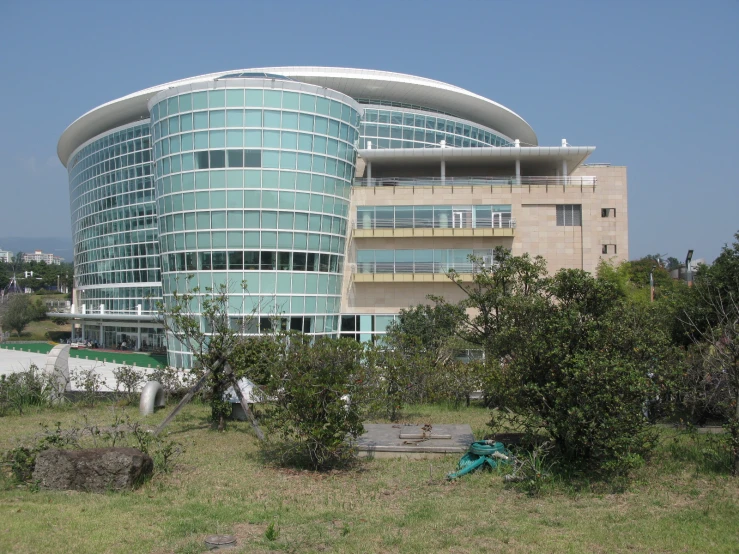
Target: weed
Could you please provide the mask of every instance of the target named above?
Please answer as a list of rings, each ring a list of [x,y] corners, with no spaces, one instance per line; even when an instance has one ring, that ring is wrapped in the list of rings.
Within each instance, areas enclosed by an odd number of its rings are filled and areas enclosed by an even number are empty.
[[[265,531],[265,537],[268,541],[272,542],[276,541],[279,537],[280,533],[280,529],[279,528],[274,521],[270,522]]]

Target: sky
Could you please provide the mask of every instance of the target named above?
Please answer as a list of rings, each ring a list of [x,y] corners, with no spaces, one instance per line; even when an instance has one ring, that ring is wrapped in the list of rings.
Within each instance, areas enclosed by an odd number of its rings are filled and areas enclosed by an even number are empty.
[[[371,2],[178,0],[76,1],[3,0],[0,26],[0,237],[71,237],[67,175],[55,152],[59,136],[72,121],[96,106],[135,91],[169,81],[216,71],[277,65],[317,65],[367,68],[407,73],[451,83],[501,103],[523,116],[537,133],[540,145],[559,145],[563,137],[571,145],[597,146],[589,161],[628,166],[630,258],[658,253],[684,259],[687,249],[711,262],[739,229],[739,183],[735,140],[739,129],[739,4],[737,0],[683,1],[679,0],[497,1],[375,0]]]

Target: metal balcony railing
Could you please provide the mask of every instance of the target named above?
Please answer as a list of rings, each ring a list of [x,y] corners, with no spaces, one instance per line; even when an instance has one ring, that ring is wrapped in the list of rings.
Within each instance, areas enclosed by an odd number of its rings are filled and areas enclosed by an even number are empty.
[[[362,187],[367,186],[519,186],[524,185],[547,186],[595,186],[597,182],[596,176],[522,176],[518,178],[514,176],[506,176],[502,177],[388,177],[358,178],[354,180],[354,186]]]
[[[516,227],[516,219],[509,216],[491,219],[480,220],[480,217],[474,223],[470,214],[468,217],[461,217],[454,221],[446,220],[439,218],[434,219],[404,218],[394,218],[394,220],[375,218],[368,220],[361,220],[354,221],[354,229],[423,229],[428,228],[437,229],[452,229],[457,228],[462,229],[481,228],[485,229],[490,228],[512,229]]]
[[[452,270],[462,274],[473,274],[479,272],[483,266],[489,267],[496,263],[491,259],[481,263],[465,262],[356,262],[357,273],[370,274],[444,274]]]

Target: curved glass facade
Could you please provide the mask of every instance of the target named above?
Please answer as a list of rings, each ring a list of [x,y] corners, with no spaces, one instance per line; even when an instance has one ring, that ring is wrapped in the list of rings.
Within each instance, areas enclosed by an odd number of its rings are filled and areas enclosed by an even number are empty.
[[[236,322],[256,310],[260,318],[252,332],[278,321],[282,326],[314,334],[334,334],[338,332],[345,246],[351,186],[355,171],[360,116],[358,104],[342,94],[315,86],[285,81],[236,78],[176,88],[160,93],[150,102],[165,302],[175,292],[198,286],[202,290],[228,286],[230,299],[229,312]],[[191,364],[182,348],[170,342],[171,361],[178,366]],[[247,282],[248,292],[242,290],[242,280]]]
[[[444,115],[433,114],[417,110],[397,108],[391,109],[379,106],[368,106],[364,111],[364,116],[361,126],[361,139],[360,148],[368,148],[367,142],[371,142],[373,148],[438,148],[443,139],[448,147],[470,147],[513,146],[512,141],[494,130],[474,124],[468,121]]]
[[[135,313],[140,304],[144,312],[153,313],[161,296],[159,256],[149,122],[145,121],[117,128],[88,142],[73,153],[68,163],[72,224],[74,245],[75,287],[80,293],[80,303],[89,309],[97,311],[102,304],[106,312]]]

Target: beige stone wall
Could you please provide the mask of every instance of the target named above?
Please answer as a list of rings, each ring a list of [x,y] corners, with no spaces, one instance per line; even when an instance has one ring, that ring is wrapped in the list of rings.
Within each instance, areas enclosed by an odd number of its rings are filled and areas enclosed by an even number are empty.
[[[350,238],[347,245],[342,312],[389,313],[426,301],[427,294],[443,295],[450,300],[461,300],[461,292],[452,284],[419,282],[415,283],[355,283],[352,278],[356,260],[355,249],[450,248],[493,248],[500,245],[510,248],[516,256],[525,252],[545,257],[550,273],[565,268],[580,268],[593,273],[602,257],[619,261],[628,259],[628,216],[626,167],[620,166],[581,166],[570,177],[596,176],[596,186],[529,185],[513,186],[357,187],[353,188],[350,225],[354,225],[357,205],[456,205],[511,204],[516,226],[512,237],[468,237],[463,236]],[[582,227],[557,227],[556,222],[556,208],[557,204],[580,204],[582,208]],[[615,209],[616,216],[602,217],[600,211],[605,208]],[[616,253],[602,254],[602,246],[615,245]]]

